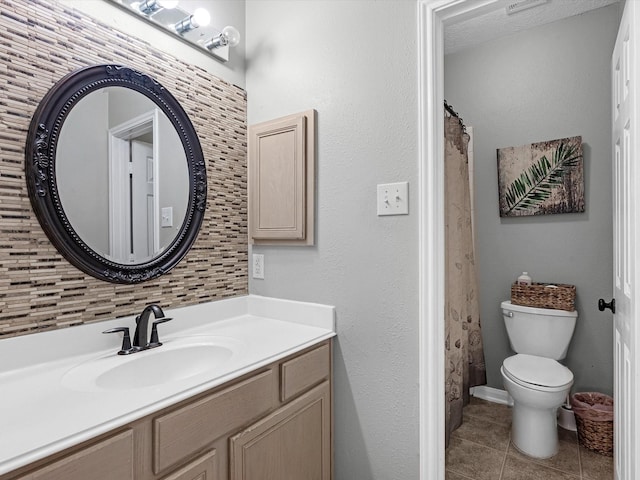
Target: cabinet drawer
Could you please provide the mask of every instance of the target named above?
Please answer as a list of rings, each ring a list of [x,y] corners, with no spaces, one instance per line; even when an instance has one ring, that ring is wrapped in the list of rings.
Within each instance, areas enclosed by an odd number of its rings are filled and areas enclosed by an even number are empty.
[[[194,461],[170,475],[163,478],[162,480],[216,480],[216,452],[213,450],[198,458]]]
[[[276,400],[275,381],[273,369],[264,372],[165,415],[159,417],[154,420],[154,472],[158,474],[185,458],[202,449],[223,435],[235,431],[273,408]]]
[[[324,344],[318,348],[281,364],[281,401],[285,402],[297,395],[305,391],[329,377],[330,371],[330,349],[328,344]]]
[[[133,480],[133,433],[131,429],[80,450],[73,454],[24,476],[19,477],[19,480]]]

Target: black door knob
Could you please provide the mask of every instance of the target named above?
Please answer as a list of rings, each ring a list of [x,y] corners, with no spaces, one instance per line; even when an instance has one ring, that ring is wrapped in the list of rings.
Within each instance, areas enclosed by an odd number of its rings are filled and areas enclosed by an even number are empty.
[[[605,299],[599,299],[598,304],[598,308],[600,311],[604,311],[607,307],[608,308],[615,314],[615,299],[613,299],[608,303],[603,300]]]

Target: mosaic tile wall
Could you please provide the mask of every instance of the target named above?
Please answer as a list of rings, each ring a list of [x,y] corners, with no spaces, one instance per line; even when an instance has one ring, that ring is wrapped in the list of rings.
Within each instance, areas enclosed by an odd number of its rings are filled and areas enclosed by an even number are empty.
[[[194,65],[190,65],[155,49],[143,41],[129,37],[85,15],[52,1],[38,0],[3,0],[0,4],[0,337],[25,334],[137,313],[150,301],[167,308],[205,302],[248,293],[246,174],[246,94],[241,88],[228,84]],[[53,247],[41,228],[30,204],[24,174],[24,147],[29,124],[40,98],[64,75],[81,67],[100,63],[124,64],[153,76],[179,100],[190,117],[199,136],[207,163],[208,189],[207,210],[200,233],[192,249],[177,267],[158,279],[133,286],[117,285],[97,280],[72,267]]]

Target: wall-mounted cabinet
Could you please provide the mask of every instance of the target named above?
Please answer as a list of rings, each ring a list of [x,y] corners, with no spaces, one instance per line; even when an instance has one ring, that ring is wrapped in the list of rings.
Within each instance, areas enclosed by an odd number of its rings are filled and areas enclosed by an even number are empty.
[[[314,245],[315,147],[315,110],[300,113],[280,118],[254,125],[249,127],[248,165],[249,215],[249,234],[251,243],[262,245]]]

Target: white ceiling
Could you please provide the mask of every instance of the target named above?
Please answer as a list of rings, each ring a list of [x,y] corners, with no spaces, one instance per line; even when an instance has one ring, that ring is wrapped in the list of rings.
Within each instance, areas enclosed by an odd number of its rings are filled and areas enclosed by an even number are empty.
[[[450,25],[445,28],[445,54],[453,53],[471,46],[541,25],[579,14],[615,3],[619,3],[619,0],[551,0],[547,3],[510,15],[506,15],[505,6],[509,3],[514,3],[515,0],[500,2],[500,8],[487,14]]]

